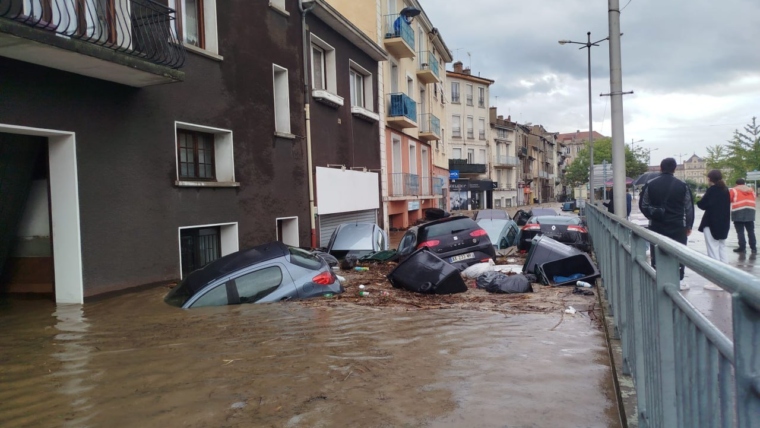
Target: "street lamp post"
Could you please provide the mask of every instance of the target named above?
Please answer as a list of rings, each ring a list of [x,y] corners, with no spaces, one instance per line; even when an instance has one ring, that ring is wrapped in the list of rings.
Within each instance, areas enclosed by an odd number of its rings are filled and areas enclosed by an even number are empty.
[[[587,61],[588,75],[588,96],[589,118],[589,146],[590,170],[589,179],[591,192],[589,197],[591,204],[594,204],[594,183],[594,168],[593,145],[593,130],[592,109],[591,86],[591,46],[600,46],[597,44],[610,38],[608,37],[604,38],[592,43],[590,40],[590,36],[591,32],[587,32],[587,42],[577,42],[569,40],[561,40],[557,42],[561,45],[568,44],[578,44],[583,45],[580,49],[588,49]]]
[[[634,150],[634,144],[637,143],[643,142],[646,140],[642,139],[634,141],[634,139],[632,139],[631,144],[631,151],[633,154]]]

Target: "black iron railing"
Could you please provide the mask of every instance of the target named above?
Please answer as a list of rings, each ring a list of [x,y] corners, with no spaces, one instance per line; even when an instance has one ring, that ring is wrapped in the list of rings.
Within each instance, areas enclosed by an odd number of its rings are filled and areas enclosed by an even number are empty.
[[[0,18],[12,20],[42,30],[100,46],[140,58],[153,63],[176,69],[184,65],[185,53],[182,43],[177,38],[175,11],[152,0],[0,0]]]

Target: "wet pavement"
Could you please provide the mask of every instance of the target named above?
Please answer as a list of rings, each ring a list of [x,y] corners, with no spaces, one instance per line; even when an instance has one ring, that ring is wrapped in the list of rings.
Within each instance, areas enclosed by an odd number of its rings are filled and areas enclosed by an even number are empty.
[[[732,323],[731,296],[729,292],[721,290],[704,290],[704,285],[711,282],[687,267],[682,284],[687,284],[690,289],[680,292],[714,324],[730,338],[732,334]],[[733,249],[738,248],[738,242],[736,232],[732,224],[726,243],[729,264],[739,269],[760,277],[760,260],[756,254],[750,254],[749,250],[745,253],[734,253]],[[704,212],[695,206],[695,220],[694,229],[688,239],[687,246],[702,254],[706,254],[706,247],[704,235],[697,230]],[[643,226],[648,225],[647,220],[638,209],[638,200],[634,200],[630,219],[633,223]],[[755,225],[760,224],[760,205],[758,206]]]
[[[458,310],[398,310],[346,305],[316,307],[297,302],[217,307],[183,310],[168,306],[161,300],[167,289],[160,287],[80,305],[55,305],[49,301],[9,299],[0,302],[0,320],[5,331],[0,338],[0,426],[82,427],[121,426],[160,427],[252,426],[291,427],[347,426],[526,427],[618,427],[619,422],[607,349],[598,322],[580,313],[571,316],[563,313],[508,315],[488,311]]]

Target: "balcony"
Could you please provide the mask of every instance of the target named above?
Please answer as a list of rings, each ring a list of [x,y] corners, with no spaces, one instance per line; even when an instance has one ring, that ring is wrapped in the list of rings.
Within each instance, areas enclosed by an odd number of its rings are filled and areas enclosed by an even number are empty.
[[[516,148],[518,157],[522,158],[526,157],[528,152],[527,147],[523,147],[525,146],[521,147],[518,147]]]
[[[433,52],[429,51],[420,52],[420,57],[418,60],[419,64],[419,68],[416,73],[419,80],[425,84],[436,83],[440,83],[439,72],[439,64]]]
[[[433,191],[434,195],[440,196],[444,195],[443,194],[444,179],[439,177],[434,177],[432,178],[433,184]]]
[[[435,115],[428,113],[420,115],[419,126],[419,139],[425,141],[440,140],[441,135],[440,128],[440,120]]]
[[[431,190],[431,180],[441,180],[440,186],[443,186],[442,179],[434,177],[421,177],[416,174],[411,174],[406,172],[390,173],[390,181],[391,185],[388,196],[396,197],[407,196],[433,196],[433,190]],[[434,181],[433,186],[437,185]]]
[[[520,161],[519,158],[510,156],[497,156],[494,163],[494,167],[500,167],[513,168],[519,165]]]
[[[415,35],[414,31],[403,16],[396,14],[384,16],[384,46],[390,54],[397,58],[415,58]]]
[[[185,50],[176,37],[175,11],[152,0],[122,0],[113,2],[58,0],[33,1],[25,0],[1,0],[0,5],[0,56],[11,58],[77,74],[135,87],[141,87],[183,81],[184,73],[178,70],[184,64]]]
[[[523,182],[532,182],[534,177],[532,173],[524,173],[523,172],[522,177]]]
[[[457,170],[461,174],[486,174],[486,165],[484,164],[469,163],[467,159],[449,159],[449,170]]]
[[[393,94],[388,94],[388,98],[387,102],[388,108],[387,121],[388,125],[401,129],[408,128],[417,128],[417,121],[416,104],[412,98],[402,93],[395,93]]]

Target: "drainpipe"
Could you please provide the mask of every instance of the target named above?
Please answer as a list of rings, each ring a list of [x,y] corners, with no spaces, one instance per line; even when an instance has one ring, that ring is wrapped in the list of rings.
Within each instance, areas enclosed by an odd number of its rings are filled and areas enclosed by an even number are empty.
[[[312,146],[310,120],[309,74],[308,67],[308,43],[306,25],[306,14],[312,10],[316,3],[315,1],[298,0],[299,9],[301,13],[303,56],[304,84],[304,105],[305,117],[306,139],[308,178],[309,206],[310,228],[310,238],[311,248],[317,248],[316,241],[316,231],[315,226],[316,208],[314,202],[314,181],[312,151]],[[310,4],[307,8],[304,8],[304,3]]]

